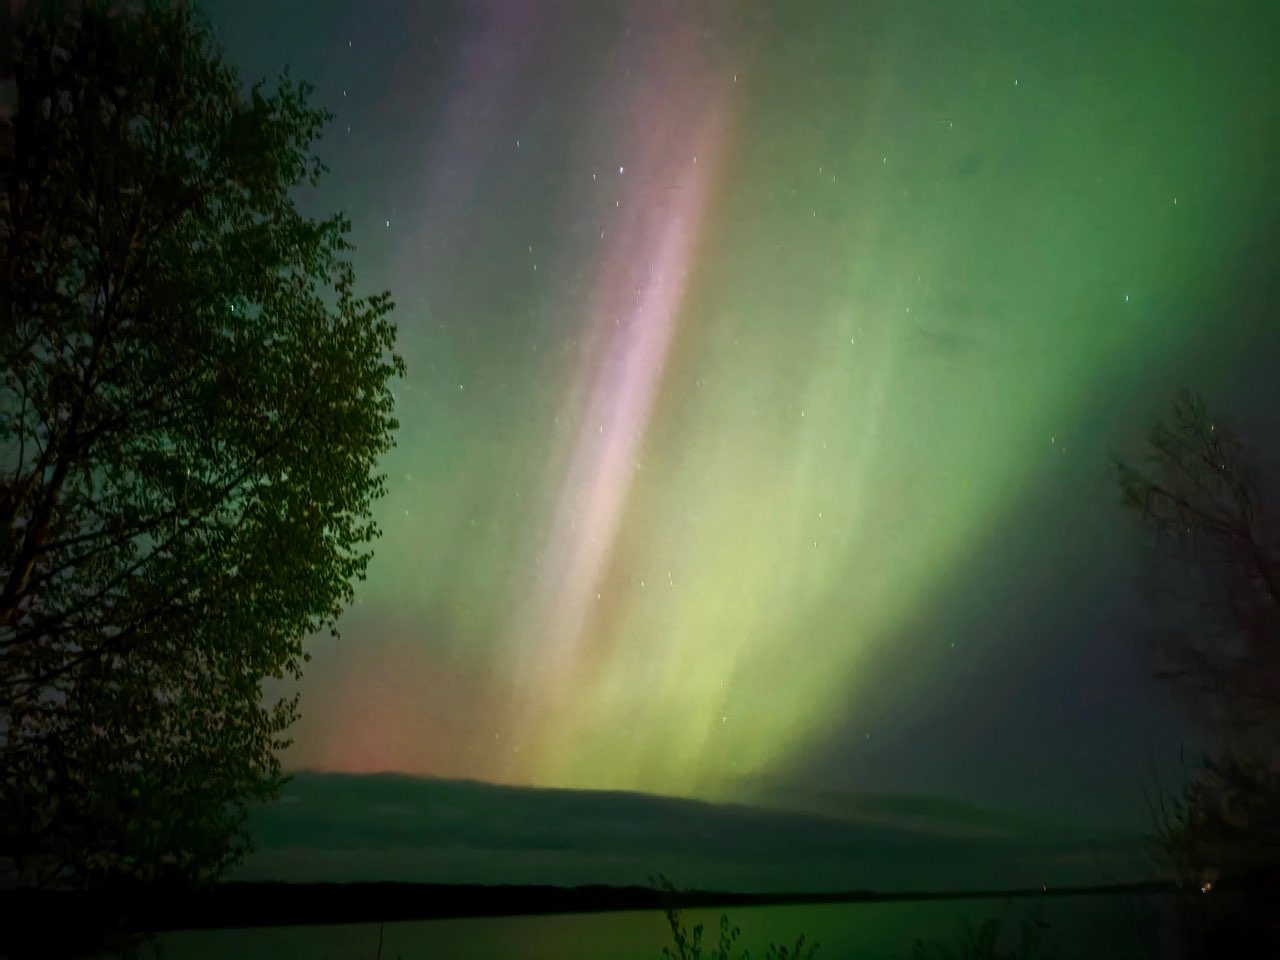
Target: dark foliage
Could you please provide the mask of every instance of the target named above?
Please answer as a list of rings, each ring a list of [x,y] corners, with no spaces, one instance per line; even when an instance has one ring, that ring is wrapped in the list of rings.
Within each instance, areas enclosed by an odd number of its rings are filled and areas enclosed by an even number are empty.
[[[1207,695],[1224,734],[1266,745],[1274,743],[1280,717],[1280,518],[1268,509],[1248,452],[1228,427],[1210,417],[1202,400],[1187,391],[1178,396],[1170,420],[1157,423],[1150,435],[1146,470],[1116,462],[1124,505],[1138,514],[1151,537],[1154,587],[1171,618],[1162,633],[1165,677],[1189,681]]]
[[[263,702],[262,680],[300,674],[304,636],[333,625],[365,570],[375,535],[370,506],[384,491],[377,465],[395,430],[390,381],[400,373],[388,294],[357,298],[344,218],[308,220],[294,206],[295,188],[313,185],[324,170],[309,151],[327,116],[308,105],[309,88],[288,78],[246,91],[212,44],[207,28],[186,5],[150,2],[121,10],[90,1],[69,16],[40,14],[25,22],[13,65],[16,108],[4,121],[0,165],[0,638],[0,857],[11,857],[23,885],[87,886],[116,880],[213,877],[243,855],[245,805],[272,795],[282,780],[278,756],[297,701]]]
[[[1161,628],[1163,677],[1190,683],[1209,708],[1216,753],[1194,768],[1182,788],[1167,798],[1158,787],[1152,802],[1156,851],[1185,893],[1179,916],[1187,956],[1275,956],[1280,949],[1280,931],[1272,910],[1280,879],[1280,563],[1280,518],[1271,510],[1246,447],[1225,426],[1210,416],[1199,397],[1185,391],[1178,398],[1170,419],[1156,424],[1149,439],[1149,461],[1145,472],[1117,462],[1124,505],[1137,513],[1151,537],[1153,576],[1167,623]]]

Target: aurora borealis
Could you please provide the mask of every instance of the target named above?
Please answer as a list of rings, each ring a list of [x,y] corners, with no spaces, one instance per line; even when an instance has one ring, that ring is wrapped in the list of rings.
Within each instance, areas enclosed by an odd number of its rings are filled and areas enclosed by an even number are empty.
[[[1277,345],[1274,270],[1280,210],[1278,14],[1273,6],[1094,3],[545,2],[252,4],[229,0],[207,6],[229,55],[250,78],[290,64],[335,116],[319,149],[332,171],[306,205],[349,213],[362,285],[392,290],[409,377],[396,388],[401,427],[379,519],[385,533],[338,642],[315,638],[288,766],[746,800],[779,784],[934,791],[1016,803],[1057,792],[1081,775],[1105,801],[1128,795],[1144,749],[1176,749],[1169,706],[1147,683],[1132,587],[1132,531],[1116,506],[1107,456],[1132,445],[1181,381],[1245,416],[1276,391],[1259,357]]]

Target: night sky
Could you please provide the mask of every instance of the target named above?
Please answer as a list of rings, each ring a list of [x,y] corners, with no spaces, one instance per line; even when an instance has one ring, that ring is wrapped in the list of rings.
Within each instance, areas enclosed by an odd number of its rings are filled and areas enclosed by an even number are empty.
[[[1275,265],[1280,248],[1280,8],[1271,3],[685,2],[226,2],[204,6],[245,80],[292,68],[335,115],[318,150],[332,172],[303,208],[350,215],[361,286],[392,291],[409,376],[396,386],[400,430],[378,516],[385,533],[338,640],[314,638],[289,769],[389,771],[521,785],[618,789],[747,802],[835,790],[923,793],[1086,816],[1145,816],[1140,786],[1147,765],[1174,758],[1191,725],[1153,680],[1136,583],[1139,537],[1119,506],[1108,455],[1136,452],[1145,429],[1186,382],[1256,435],[1280,406]]]

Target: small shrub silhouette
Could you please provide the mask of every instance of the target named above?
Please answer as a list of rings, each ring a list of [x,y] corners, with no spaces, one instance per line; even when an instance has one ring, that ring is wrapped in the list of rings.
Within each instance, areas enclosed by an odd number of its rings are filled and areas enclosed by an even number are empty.
[[[1018,943],[1011,948],[1001,949],[999,941],[1004,924],[1002,917],[991,917],[974,926],[967,918],[963,922],[962,933],[957,943],[927,942],[921,939],[916,940],[909,960],[1040,960],[1052,957],[1055,953],[1047,951],[1042,932],[1050,927],[1046,920],[1028,919],[1021,924]]]
[[[671,934],[673,946],[663,946],[661,960],[736,960],[751,960],[747,949],[736,955],[734,949],[741,932],[739,927],[731,925],[727,914],[721,914],[718,941],[714,948],[708,947],[705,953],[702,941],[705,926],[699,923],[691,928],[685,927],[680,909],[669,902],[663,909]],[[802,933],[791,947],[781,944],[769,944],[764,960],[813,960],[818,950],[818,943],[808,944]],[[651,884],[657,889],[671,895],[679,891],[662,875],[651,879]]]

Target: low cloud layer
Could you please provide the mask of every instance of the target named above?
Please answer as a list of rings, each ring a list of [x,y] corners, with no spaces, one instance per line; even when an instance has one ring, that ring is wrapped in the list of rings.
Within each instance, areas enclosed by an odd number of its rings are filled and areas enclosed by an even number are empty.
[[[630,793],[551,790],[402,777],[299,774],[286,786],[278,803],[255,812],[250,825],[257,849],[238,872],[236,879],[347,882],[376,880],[461,883],[640,884],[661,873],[681,887],[741,890],[925,890],[1106,883],[1145,876],[1139,839],[1070,825],[1044,823],[933,799],[838,796],[781,799],[791,810],[749,808]]]

